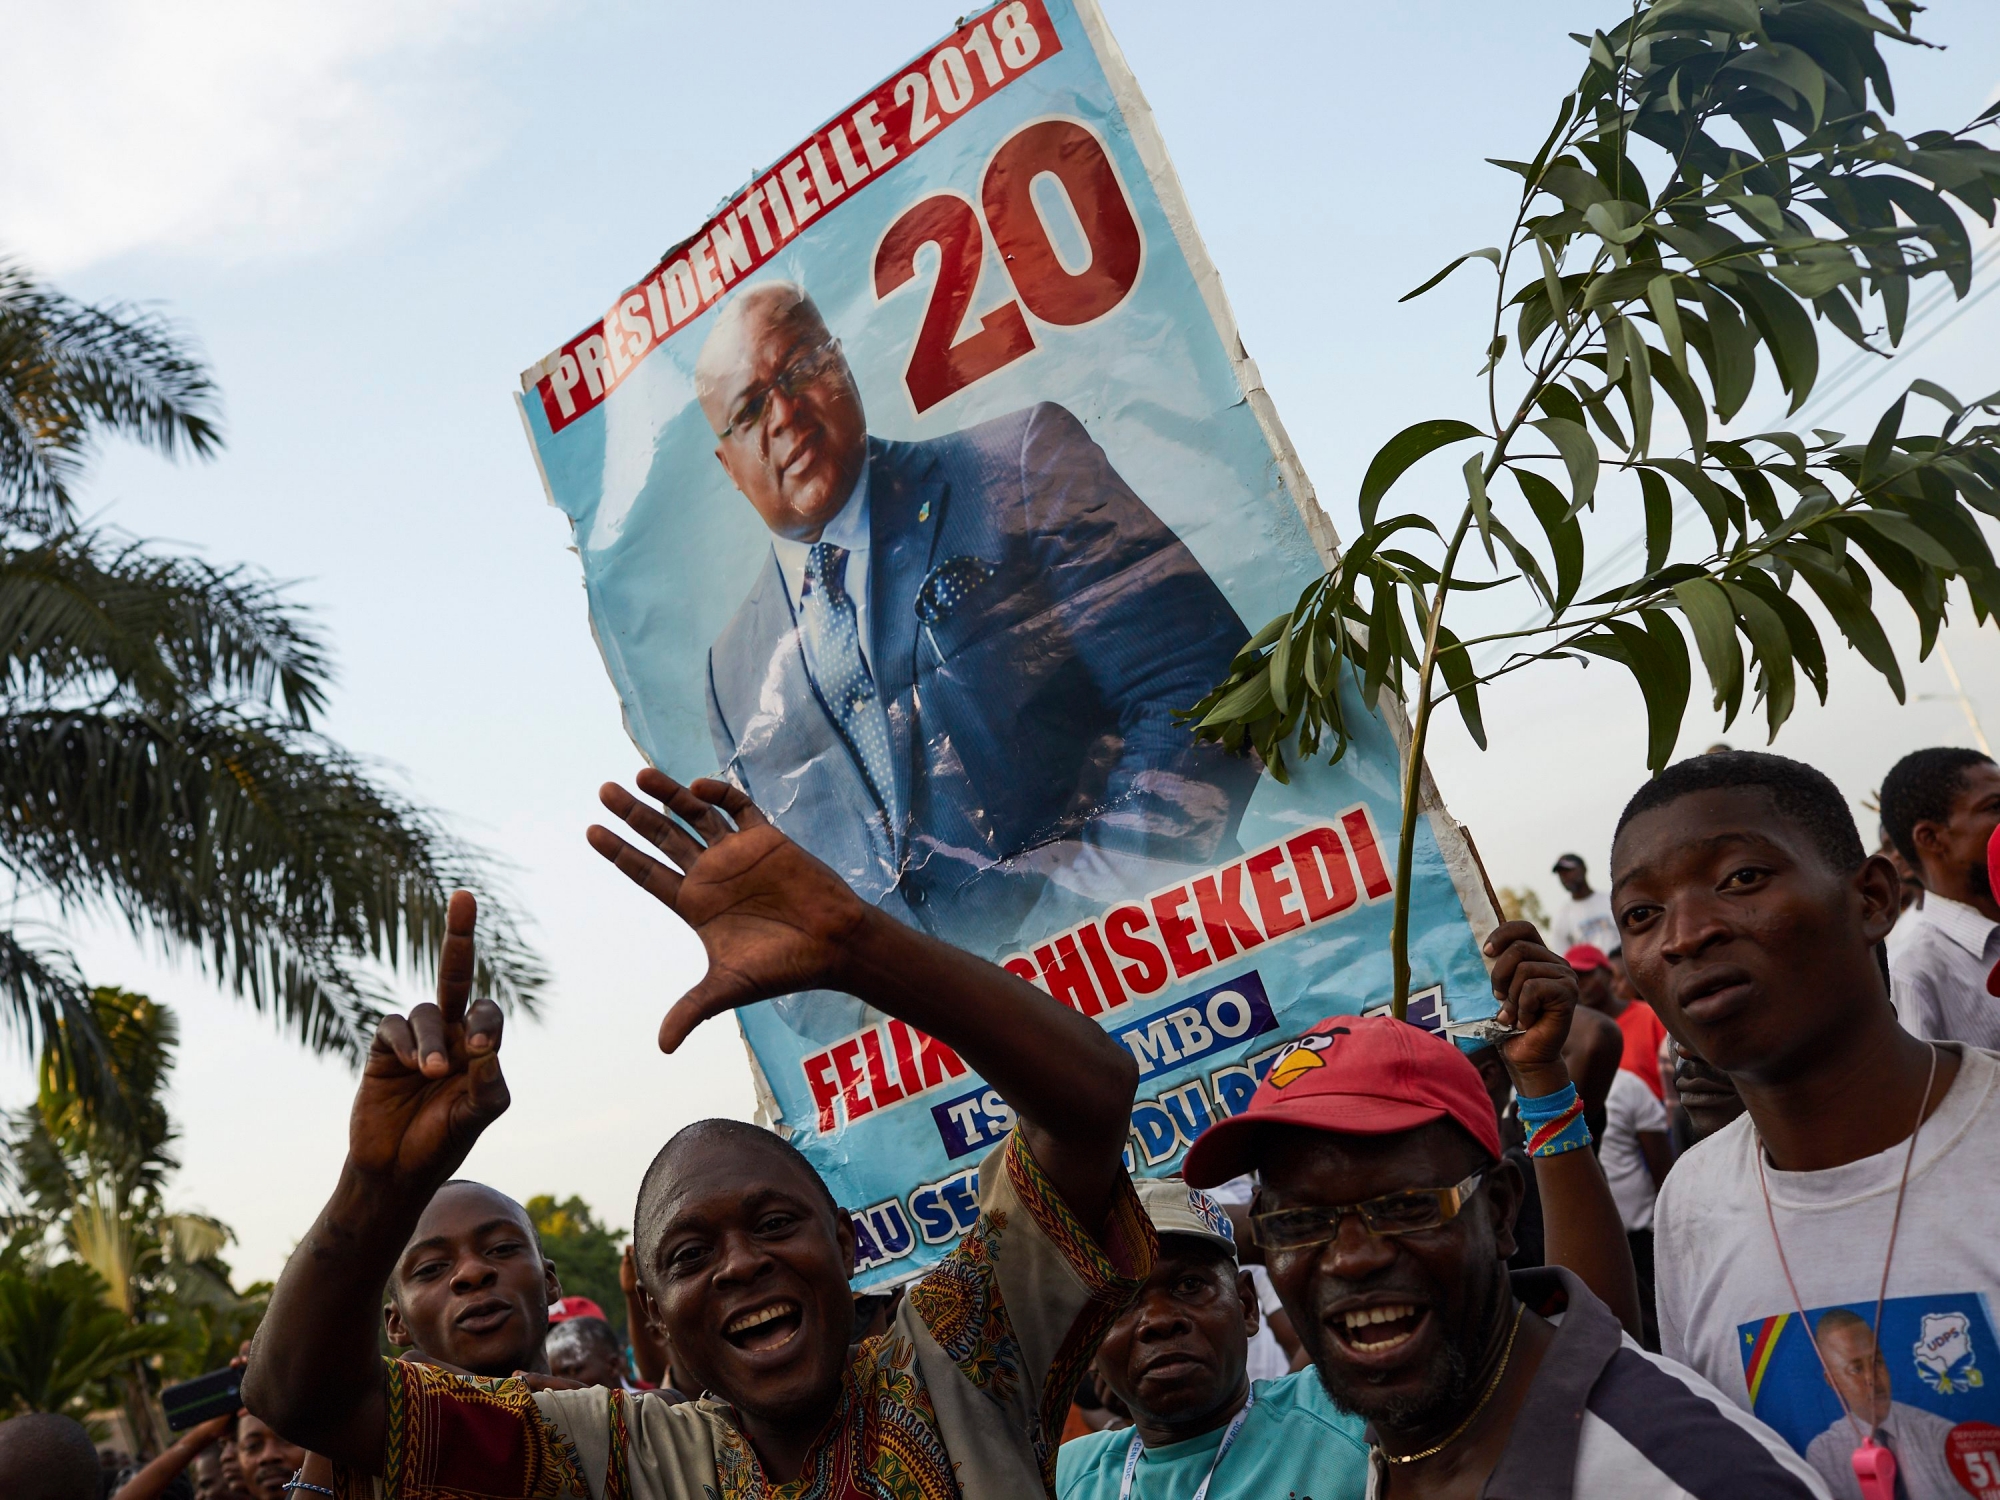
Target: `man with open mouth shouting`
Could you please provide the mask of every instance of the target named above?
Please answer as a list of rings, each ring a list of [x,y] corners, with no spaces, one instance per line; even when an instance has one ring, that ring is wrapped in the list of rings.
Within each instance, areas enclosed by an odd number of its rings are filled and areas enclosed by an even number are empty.
[[[1254,1169],[1260,1180],[1251,1220],[1273,1282],[1332,1402],[1370,1424],[1369,1496],[1563,1496],[1743,1500],[1826,1495],[1819,1478],[1777,1436],[1688,1369],[1644,1352],[1571,1269],[1588,1248],[1564,1242],[1579,1229],[1610,1256],[1624,1256],[1617,1220],[1580,1225],[1574,1213],[1549,1215],[1549,1268],[1509,1273],[1513,1219],[1524,1189],[1518,1168],[1504,1159],[1494,1109],[1475,1066],[1445,1039],[1383,1016],[1322,1021],[1271,1071],[1246,1110],[1206,1131],[1185,1159],[1186,1181],[1204,1187]],[[1575,977],[1520,924],[1504,924],[1487,942],[1503,1019],[1526,1033],[1503,1044],[1537,1159],[1572,1157],[1576,1173],[1597,1173],[1559,1050],[1575,995]],[[1630,1264],[1590,1279],[1629,1290]]]
[[[1094,1023],[1014,976],[886,918],[768,822],[738,789],[710,780],[683,786],[650,769],[637,783],[666,813],[609,784],[602,801],[670,864],[595,826],[591,844],[695,930],[708,953],[708,975],[668,1012],[659,1041],[670,1052],[703,1020],[769,996],[821,989],[846,991],[954,1048],[1017,1112],[1016,1132],[981,1165],[981,1217],[971,1235],[907,1295],[888,1333],[851,1351],[853,1227],[805,1159],[775,1135],[731,1122],[703,1121],[676,1134],[648,1169],[635,1212],[638,1269],[646,1310],[674,1348],[675,1368],[704,1398],[678,1405],[610,1389],[552,1390],[546,1377],[474,1382],[431,1367],[378,1358],[372,1305],[427,1202],[509,1101],[499,1064],[501,1014],[489,1000],[472,1002],[474,902],[456,894],[439,963],[439,1000],[380,1027],[350,1121],[350,1151],[334,1196],[285,1269],[250,1358],[245,1403],[344,1468],[333,1490],[365,1494],[371,1474],[394,1500],[563,1495],[670,1500],[871,1496],[934,1500],[1048,1492],[1070,1393],[1108,1324],[1150,1272],[1155,1240],[1121,1163],[1137,1072],[1130,1055]]]

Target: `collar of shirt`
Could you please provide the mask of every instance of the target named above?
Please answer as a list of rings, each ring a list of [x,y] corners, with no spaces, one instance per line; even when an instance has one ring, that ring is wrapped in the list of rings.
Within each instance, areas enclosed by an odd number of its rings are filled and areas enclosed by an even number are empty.
[[[869,510],[869,460],[864,451],[864,463],[851,494],[840,512],[824,527],[820,539],[843,549],[849,555],[843,583],[860,613],[862,626],[860,633],[865,652],[868,642],[865,611],[867,602],[866,577],[870,545]],[[795,613],[800,602],[811,543],[773,535],[772,544]]]
[[[1920,913],[1923,921],[1975,957],[1985,959],[1990,936],[2000,927],[1970,905],[1929,892]]]
[[[1510,1272],[1513,1293],[1532,1313],[1561,1320],[1513,1424],[1510,1440],[1480,1494],[1488,1500],[1552,1500],[1572,1496],[1585,1410],[1591,1391],[1622,1344],[1622,1331],[1613,1313],[1570,1272],[1557,1266]],[[1377,1450],[1372,1456],[1375,1479],[1370,1495],[1387,1493],[1387,1467]],[[1372,1426],[1367,1434],[1372,1447],[1376,1440]]]

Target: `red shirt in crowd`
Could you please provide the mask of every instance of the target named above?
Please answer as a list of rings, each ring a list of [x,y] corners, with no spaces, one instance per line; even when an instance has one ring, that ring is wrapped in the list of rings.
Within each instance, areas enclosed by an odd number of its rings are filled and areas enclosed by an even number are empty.
[[[1668,1033],[1652,1008],[1643,1001],[1632,1001],[1616,1019],[1625,1039],[1620,1067],[1637,1075],[1658,1098],[1664,1099],[1659,1062],[1660,1048]]]

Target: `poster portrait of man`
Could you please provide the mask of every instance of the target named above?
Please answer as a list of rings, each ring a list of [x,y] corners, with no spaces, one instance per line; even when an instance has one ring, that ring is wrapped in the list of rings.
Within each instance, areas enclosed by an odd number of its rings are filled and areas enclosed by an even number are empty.
[[[1863,1435],[1894,1452],[1898,1469],[1897,1493],[1918,1500],[1950,1500],[1965,1493],[1952,1472],[1946,1453],[1953,1423],[1933,1413],[1893,1398],[1890,1364],[1867,1321],[1851,1310],[1836,1307],[1820,1315],[1812,1331],[1825,1372],[1842,1404],[1842,1414],[1808,1444],[1804,1455],[1836,1497],[1862,1498],[1851,1458]]]
[[[1073,414],[1051,401],[920,442],[887,441],[870,434],[857,380],[810,295],[794,283],[767,280],[742,290],[720,309],[695,364],[695,394],[716,438],[715,457],[770,533],[770,547],[740,606],[708,651],[708,720],[719,765],[787,831],[879,899],[901,900],[916,921],[967,944],[1008,934],[1053,878],[1072,878],[1095,859],[1205,863],[1231,846],[1258,773],[1256,763],[1199,743],[1177,717],[1223,678],[1249,631],[1192,553],[1131,488]]]

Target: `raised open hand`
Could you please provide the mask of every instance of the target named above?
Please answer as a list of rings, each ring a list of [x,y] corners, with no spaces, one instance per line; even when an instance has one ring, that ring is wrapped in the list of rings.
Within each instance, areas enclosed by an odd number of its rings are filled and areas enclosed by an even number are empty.
[[[816,988],[839,987],[850,940],[870,910],[836,873],[773,827],[745,793],[724,782],[703,778],[686,787],[650,767],[635,778],[640,791],[664,805],[673,816],[663,814],[614,782],[603,785],[599,796],[605,807],[672,862],[664,864],[598,824],[586,833],[593,847],[694,929],[708,953],[708,974],[670,1009],[659,1030],[659,1046],[672,1053],[702,1020],[758,1000]]]
[[[1579,997],[1575,975],[1566,963],[1544,945],[1536,928],[1530,922],[1516,921],[1501,924],[1488,938],[1484,947],[1492,963],[1492,981],[1501,1023],[1521,1029],[1523,1034],[1499,1042],[1498,1047],[1517,1083],[1554,1070],[1563,1070],[1562,1050]]]
[[[503,1015],[490,999],[467,1004],[473,980],[476,903],[469,891],[455,891],[448,906],[447,935],[438,959],[438,1002],[418,1006],[407,1016],[389,1016],[378,1026],[350,1118],[349,1162],[357,1170],[427,1196],[459,1167],[481,1132],[509,1106],[509,1095],[498,1061]]]

